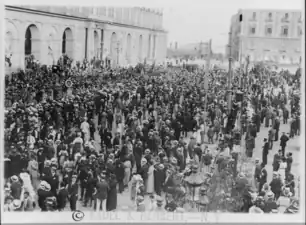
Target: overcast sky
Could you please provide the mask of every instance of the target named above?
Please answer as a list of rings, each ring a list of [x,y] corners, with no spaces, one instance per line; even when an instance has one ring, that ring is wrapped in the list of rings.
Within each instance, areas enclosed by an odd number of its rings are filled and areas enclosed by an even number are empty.
[[[248,9],[252,8],[257,9],[298,9],[302,10],[304,0],[110,0],[112,1],[106,0],[52,0],[51,2],[38,0],[4,0],[5,4],[52,4],[67,5],[71,4],[76,5],[87,5],[91,6],[95,5],[132,6],[163,8],[164,10],[164,28],[168,30],[168,43],[176,41],[181,45],[203,41],[207,41],[212,38],[212,46],[214,52],[225,52],[225,46],[227,43],[231,16],[237,13],[239,9]]]
[[[206,41],[211,38],[214,52],[225,52],[225,46],[227,43],[231,16],[237,13],[239,9],[248,9],[252,8],[257,9],[298,9],[302,10],[303,6],[302,0],[210,0],[212,1],[204,0],[199,1],[195,0],[183,1],[185,2],[189,2],[189,4],[178,1],[178,3],[164,9],[164,27],[169,31],[168,38],[168,43],[177,41],[179,46],[188,43],[193,43],[201,41]]]

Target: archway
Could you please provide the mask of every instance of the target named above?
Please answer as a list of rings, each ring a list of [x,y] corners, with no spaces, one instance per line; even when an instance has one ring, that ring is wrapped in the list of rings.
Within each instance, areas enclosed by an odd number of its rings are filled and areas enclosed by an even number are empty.
[[[141,34],[139,37],[139,43],[138,54],[139,60],[141,63],[142,59],[142,54],[143,42],[143,38]]]
[[[126,53],[127,63],[130,64],[131,60],[131,36],[129,33],[127,36],[127,44]]]
[[[97,58],[99,58],[99,50],[100,48],[99,43],[99,39],[98,32],[96,31],[94,31],[94,56]]]
[[[73,56],[73,37],[72,32],[70,28],[66,28],[64,32],[63,31],[62,42],[62,54],[66,54],[68,57],[72,58]]]
[[[39,43],[40,41],[39,36],[39,32],[37,26],[33,24],[32,24],[28,26],[25,33],[25,56],[28,57],[31,55],[33,55],[35,59],[39,60],[40,58],[40,48]]]
[[[113,32],[111,36],[111,41],[110,45],[111,43],[110,50],[110,56],[114,63],[116,64],[117,60],[117,36],[115,32]]]

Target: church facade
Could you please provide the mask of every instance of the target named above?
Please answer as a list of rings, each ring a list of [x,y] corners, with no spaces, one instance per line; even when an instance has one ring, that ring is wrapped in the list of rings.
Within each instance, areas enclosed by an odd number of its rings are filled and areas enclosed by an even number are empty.
[[[64,54],[68,55],[74,62],[82,61],[86,58],[89,62],[93,58],[110,61],[112,66],[121,65],[119,66],[134,65],[140,62],[149,62],[163,63],[166,57],[167,41],[167,32],[162,28],[163,20],[163,15],[161,10],[132,7],[134,8],[120,7],[63,7],[59,6],[55,7],[43,6],[5,6],[5,54],[11,57],[12,68],[25,68],[26,58],[32,56],[42,64],[49,65],[56,64],[59,58]]]

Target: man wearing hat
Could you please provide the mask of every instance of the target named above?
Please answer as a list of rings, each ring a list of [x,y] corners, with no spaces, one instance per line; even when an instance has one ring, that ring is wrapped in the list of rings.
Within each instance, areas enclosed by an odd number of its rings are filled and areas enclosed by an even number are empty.
[[[11,177],[11,185],[10,190],[11,188],[11,194],[14,199],[20,199],[20,198],[22,191],[22,186],[19,179],[16,175],[15,175]]]
[[[287,143],[289,139],[288,136],[284,133],[286,132],[282,132],[282,136],[280,138],[280,144],[282,152],[282,156],[285,156],[285,150]]]
[[[109,186],[106,180],[106,171],[102,171],[102,172],[98,177],[98,179],[95,190],[93,195],[95,199],[94,209],[97,211],[105,211],[106,209],[106,202]]]
[[[159,195],[157,195],[155,199],[155,200],[154,204],[155,203],[152,208],[153,211],[158,212],[163,212],[165,211],[163,207],[162,207],[164,203],[164,202],[163,198]]]
[[[135,211],[140,212],[145,212],[146,208],[145,210],[144,197],[140,195],[138,195],[136,201],[137,206],[137,210]]]
[[[10,156],[9,154],[8,158],[10,161],[9,165],[8,166],[8,175],[10,176],[14,175],[18,175],[21,171],[20,162],[21,164],[21,156],[18,152],[15,146],[12,145],[11,147]]]
[[[67,191],[65,182],[61,182],[60,185],[60,186],[57,196],[57,206],[59,211],[63,211],[66,206],[66,204],[68,197],[68,191]]]
[[[278,171],[279,169],[282,156],[282,150],[278,150],[278,153],[275,154],[273,160],[272,167],[273,165],[273,171]]]
[[[33,208],[35,203],[34,202],[32,198],[31,199],[30,195],[28,191],[25,191],[24,194],[24,196],[21,206],[22,211],[32,211],[35,209]]]
[[[70,205],[70,207],[71,211],[75,211],[76,209],[76,205],[78,198],[78,183],[76,182],[77,180],[77,176],[78,175],[74,174],[73,173],[72,178],[69,184],[68,185],[68,194]]]
[[[56,173],[56,167],[54,166],[53,165],[50,169],[50,174],[45,176],[45,178],[44,179],[49,183],[51,187],[51,191],[55,197],[57,194],[57,190],[59,186],[59,178],[57,174]]]
[[[266,200],[264,209],[262,210],[266,213],[271,213],[273,209],[274,210],[277,210],[278,207],[275,201],[275,197],[273,192],[271,191],[270,191],[265,195],[267,196],[267,200]]]
[[[261,169],[258,181],[259,182],[258,191],[259,192],[261,191],[263,186],[267,183],[267,172],[265,168],[265,166],[266,164],[262,162],[261,165]]]
[[[41,181],[40,186],[37,192],[38,196],[38,204],[41,209],[41,211],[47,211],[46,204],[45,205],[45,200],[49,197],[53,197],[53,194],[52,194],[50,185],[45,181]]]
[[[161,195],[162,190],[164,182],[165,182],[166,176],[165,170],[164,170],[165,168],[163,164],[158,164],[160,165],[157,165],[155,170],[154,171],[154,188],[157,195]]]
[[[267,157],[269,153],[269,144],[267,138],[264,138],[264,144],[262,152],[262,164],[263,162],[266,166],[267,162]]]
[[[274,194],[275,198],[275,200],[278,200],[279,196],[280,197],[283,184],[282,183],[281,179],[279,177],[277,172],[273,172],[273,176],[272,180],[269,185],[271,189],[271,190]]]

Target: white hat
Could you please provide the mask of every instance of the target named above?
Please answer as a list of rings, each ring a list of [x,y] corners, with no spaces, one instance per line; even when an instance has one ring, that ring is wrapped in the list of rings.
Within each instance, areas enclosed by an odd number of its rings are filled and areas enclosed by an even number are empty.
[[[19,180],[19,178],[15,175],[11,177],[11,181],[14,182],[18,182]]]
[[[12,203],[12,208],[15,210],[20,208],[21,206],[21,200],[17,199],[14,199]]]
[[[263,214],[264,212],[259,208],[255,206],[254,206],[249,209],[249,213],[258,214]]]

